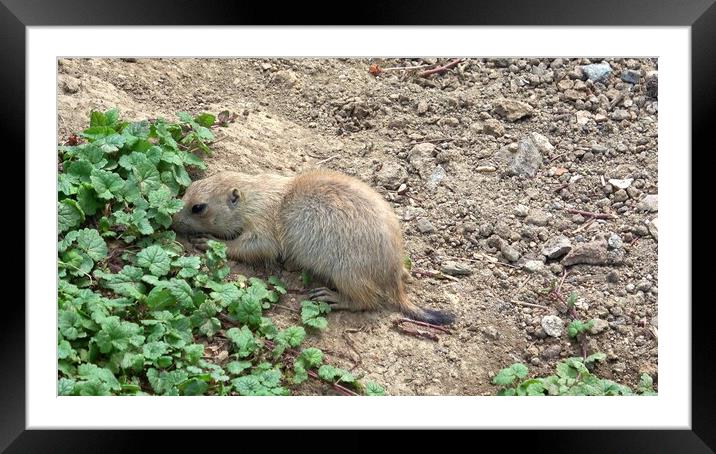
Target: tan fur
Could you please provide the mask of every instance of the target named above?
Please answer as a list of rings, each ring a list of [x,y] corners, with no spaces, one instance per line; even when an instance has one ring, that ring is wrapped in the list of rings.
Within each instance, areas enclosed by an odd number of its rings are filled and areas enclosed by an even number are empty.
[[[339,296],[338,307],[356,310],[364,310],[390,306],[407,313],[420,313],[421,309],[410,302],[406,294],[405,283],[411,279],[403,264],[405,254],[399,221],[388,203],[374,190],[358,179],[334,171],[314,170],[292,177],[269,175],[250,175],[226,171],[193,183],[186,191],[184,209],[174,216],[174,229],[180,232],[194,234],[210,234],[220,238],[234,238],[226,242],[230,258],[246,262],[269,262],[285,261],[335,286]],[[198,215],[191,213],[192,205],[207,203],[206,211]],[[231,199],[234,188],[240,193],[238,204],[232,206]]]

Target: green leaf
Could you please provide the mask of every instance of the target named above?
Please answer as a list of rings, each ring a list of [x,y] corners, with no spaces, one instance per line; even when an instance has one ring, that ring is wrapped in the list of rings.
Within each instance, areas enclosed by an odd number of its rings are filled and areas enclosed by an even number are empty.
[[[157,190],[150,193],[148,197],[150,205],[160,212],[169,215],[179,212],[183,206],[183,202],[172,195],[170,190],[165,185]]]
[[[93,364],[81,364],[77,370],[78,377],[84,380],[96,380],[107,385],[112,390],[119,391],[121,387],[118,381],[110,370],[105,368],[101,368]]]
[[[516,363],[509,367],[517,378],[525,378],[528,373],[528,368],[524,364],[518,363]]]
[[[203,344],[191,344],[184,347],[185,357],[187,361],[191,364],[196,364],[204,355],[204,350],[205,348]]]
[[[77,246],[91,258],[96,261],[102,260],[107,257],[108,249],[106,243],[97,230],[93,229],[83,229],[78,231]]]
[[[76,382],[77,381],[70,379],[62,377],[58,381],[58,396],[66,396],[73,395]]]
[[[252,354],[258,347],[258,345],[252,333],[248,327],[244,326],[240,329],[236,328],[232,328],[226,331],[226,335],[234,344],[238,349],[238,353],[239,357],[246,357]]]
[[[295,348],[299,346],[303,341],[306,335],[306,331],[303,327],[295,326],[290,326],[284,330],[280,331],[276,337],[279,342],[284,342],[291,347]]]
[[[251,327],[258,327],[261,321],[262,311],[260,303],[254,300],[248,300],[244,299],[239,305],[237,311],[237,317],[240,322],[248,325]]]
[[[67,231],[76,227],[85,220],[85,216],[79,204],[75,200],[69,199],[65,199],[58,203],[58,226],[61,232]]]
[[[234,375],[238,375],[245,370],[250,368],[252,364],[250,361],[231,361],[227,366],[227,370],[230,374]]]
[[[306,325],[319,330],[323,330],[327,328],[328,323],[326,318],[322,317],[317,317],[302,321]]]
[[[300,358],[305,362],[306,366],[311,367],[317,367],[322,364],[323,358],[323,353],[320,349],[313,347],[305,349],[301,352]]]
[[[504,368],[499,371],[497,375],[493,378],[492,383],[496,385],[505,386],[509,385],[513,383],[517,377],[515,376],[514,371],[510,368]]]
[[[138,265],[149,270],[149,272],[156,276],[165,276],[170,270],[170,264],[171,262],[169,256],[164,249],[157,245],[153,245],[144,249],[137,254],[137,265]]]
[[[267,395],[268,393],[265,386],[262,385],[257,377],[252,375],[248,375],[233,379],[232,384],[241,396],[252,396]]]
[[[97,196],[91,184],[81,184],[77,190],[77,200],[84,213],[91,216],[96,214],[97,210],[103,206],[103,203],[97,199]]]
[[[208,113],[204,113],[199,115],[194,118],[194,121],[200,125],[207,128],[213,126],[217,118],[213,115]]]
[[[143,353],[144,357],[152,361],[157,359],[168,351],[169,347],[165,342],[161,341],[154,342],[150,342],[143,345]]]
[[[372,382],[367,382],[365,385],[365,394],[369,396],[384,396],[385,394],[385,389],[381,386],[376,383]]]
[[[185,382],[180,385],[179,388],[183,395],[190,396],[196,396],[205,394],[208,389],[209,385],[205,382],[197,378],[192,378]]]
[[[101,353],[109,353],[113,351],[122,351],[128,348],[130,345],[139,346],[144,342],[143,330],[140,326],[130,322],[120,320],[119,317],[114,316],[105,318],[102,324],[102,328],[94,338]]]
[[[125,183],[121,176],[116,173],[94,168],[92,171],[90,178],[92,186],[99,198],[106,200],[110,200],[124,188]]]
[[[156,169],[155,165],[147,161],[138,164],[132,168],[134,179],[142,194],[149,194],[151,203],[152,192],[162,189],[168,191],[167,189],[162,187],[159,171]]]
[[[190,278],[198,274],[199,270],[201,266],[201,262],[200,257],[196,256],[181,256],[172,262],[172,266],[181,268],[177,275],[178,277],[183,278]]]
[[[194,294],[192,289],[187,282],[181,279],[171,279],[171,280],[167,288],[181,305],[186,308],[190,308],[193,307],[193,298]]]
[[[141,281],[143,274],[141,268],[125,265],[119,274],[113,274],[95,271],[95,275],[103,280],[103,286],[112,290],[119,295],[131,297],[137,299],[142,299],[146,288]]]
[[[71,176],[75,177],[79,182],[84,183],[89,183],[91,180],[91,174],[94,169],[93,164],[89,161],[84,159],[80,159],[80,160],[72,162],[67,166],[66,173]]]
[[[323,365],[318,369],[318,374],[321,379],[332,382],[339,374],[338,369],[331,365]]]

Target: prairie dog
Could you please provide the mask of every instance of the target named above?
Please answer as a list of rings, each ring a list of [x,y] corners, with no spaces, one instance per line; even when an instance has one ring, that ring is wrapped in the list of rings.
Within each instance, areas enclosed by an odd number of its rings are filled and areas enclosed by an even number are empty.
[[[334,287],[336,292],[324,287],[313,289],[308,295],[313,299],[331,303],[334,309],[369,310],[384,307],[396,309],[414,319],[441,325],[453,323],[453,314],[419,307],[408,299],[405,286],[410,276],[404,265],[405,252],[399,221],[389,204],[374,190],[360,180],[334,171],[312,170],[293,177],[266,174],[254,175],[225,171],[192,183],[183,197],[184,208],[174,215],[172,228],[180,233],[196,235],[191,241],[200,249],[205,249],[207,238],[226,241],[228,257],[243,262],[285,262],[305,270]]]

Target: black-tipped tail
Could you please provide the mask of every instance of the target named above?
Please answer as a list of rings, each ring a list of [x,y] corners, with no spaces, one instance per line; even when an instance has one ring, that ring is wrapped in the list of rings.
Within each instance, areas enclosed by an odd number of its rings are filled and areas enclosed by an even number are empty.
[[[405,315],[415,320],[425,322],[434,325],[450,325],[454,323],[455,319],[455,315],[448,312],[424,308],[418,308],[417,310],[403,311]]]

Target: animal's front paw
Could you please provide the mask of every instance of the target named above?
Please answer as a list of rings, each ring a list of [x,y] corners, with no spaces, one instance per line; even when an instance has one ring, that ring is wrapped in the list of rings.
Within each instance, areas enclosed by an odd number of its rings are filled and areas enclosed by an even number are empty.
[[[203,234],[190,237],[189,240],[193,246],[195,248],[201,251],[206,251],[209,247],[207,242],[211,240],[218,241],[217,237],[207,234]]]

